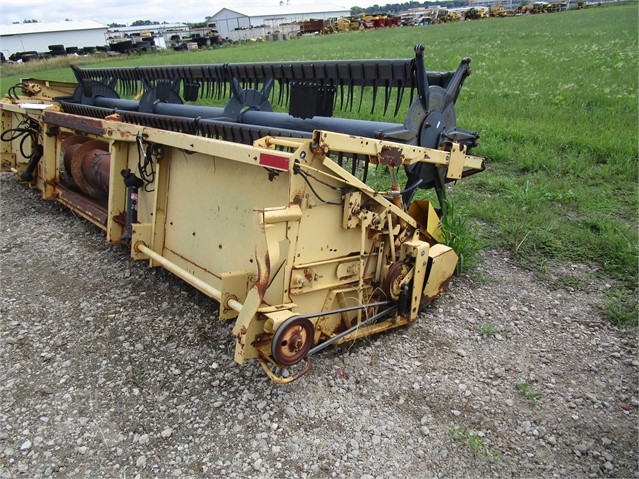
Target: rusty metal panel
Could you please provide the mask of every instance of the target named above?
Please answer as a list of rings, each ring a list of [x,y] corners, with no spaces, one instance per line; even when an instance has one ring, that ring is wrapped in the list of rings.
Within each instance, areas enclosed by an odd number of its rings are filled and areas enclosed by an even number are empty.
[[[64,185],[58,185],[56,189],[58,194],[58,200],[84,217],[101,228],[102,229],[106,229],[107,220],[108,214],[106,206],[95,201],[85,196],[73,191]]]
[[[103,122],[99,120],[76,115],[72,115],[53,111],[46,111],[44,114],[44,119],[48,124],[68,128],[79,132],[96,135],[97,136],[106,136],[106,132]]]

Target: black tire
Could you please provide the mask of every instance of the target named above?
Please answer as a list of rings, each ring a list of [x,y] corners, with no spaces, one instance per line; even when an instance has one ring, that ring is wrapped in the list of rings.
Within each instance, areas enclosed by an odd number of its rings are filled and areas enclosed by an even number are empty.
[[[129,39],[124,41],[112,44],[111,45],[111,50],[114,51],[121,53],[124,53],[132,48],[132,43]]]

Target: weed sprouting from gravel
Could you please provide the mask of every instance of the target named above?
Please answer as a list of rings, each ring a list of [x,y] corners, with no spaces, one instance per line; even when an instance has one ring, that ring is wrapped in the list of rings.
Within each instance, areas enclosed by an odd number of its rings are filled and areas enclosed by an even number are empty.
[[[486,443],[486,439],[478,434],[469,431],[462,427],[453,427],[451,434],[453,441],[467,446],[474,457],[481,456],[491,459],[499,460],[500,456],[498,453],[491,451]]]
[[[535,407],[537,404],[537,400],[541,398],[544,395],[541,393],[533,392],[529,383],[525,382],[521,382],[517,384],[517,389],[520,390],[524,397],[530,401],[532,406]]]
[[[481,336],[486,337],[491,337],[497,334],[497,328],[491,325],[483,324],[480,327],[479,332]]]

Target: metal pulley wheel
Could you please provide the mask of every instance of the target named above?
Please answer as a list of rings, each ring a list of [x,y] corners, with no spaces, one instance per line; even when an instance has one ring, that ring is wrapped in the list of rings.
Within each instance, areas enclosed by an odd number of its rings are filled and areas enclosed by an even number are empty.
[[[274,334],[271,346],[271,352],[273,357],[278,364],[287,366],[296,364],[307,356],[314,340],[314,327],[310,320],[294,316],[284,321]]]
[[[390,266],[382,284],[382,289],[387,296],[387,298],[397,301],[402,290],[402,284],[406,276],[410,271],[411,268],[408,262],[402,261],[397,261]]]

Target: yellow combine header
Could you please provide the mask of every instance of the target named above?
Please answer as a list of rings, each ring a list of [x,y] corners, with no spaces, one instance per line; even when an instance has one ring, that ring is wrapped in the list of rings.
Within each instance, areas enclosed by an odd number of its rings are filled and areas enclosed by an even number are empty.
[[[446,183],[483,170],[483,160],[468,154],[478,135],[456,128],[454,104],[470,66],[467,59],[453,72],[426,72],[419,45],[415,59],[208,65],[76,70],[77,84],[30,79],[14,87],[2,103],[2,171],[13,171],[19,180],[41,190],[43,199],[58,201],[104,230],[107,242],[127,244],[132,258],[165,268],[219,303],[219,319],[234,320],[235,360],[257,359],[271,379],[286,383],[309,371],[310,357],[324,348],[415,322],[421,309],[442,293],[458,262],[454,251],[441,243],[440,219]],[[372,106],[383,97],[383,115],[396,113],[408,102],[407,115],[402,123],[355,120],[335,117],[336,110],[352,109],[366,95],[373,97]],[[389,183],[382,188],[369,185],[368,171],[387,170]],[[412,198],[419,188],[435,188],[440,205]],[[197,105],[198,97],[229,96],[225,108]],[[288,106],[288,112],[273,112],[273,104]],[[401,169],[406,172],[406,184],[400,186]],[[127,99],[142,90],[140,99]]]

